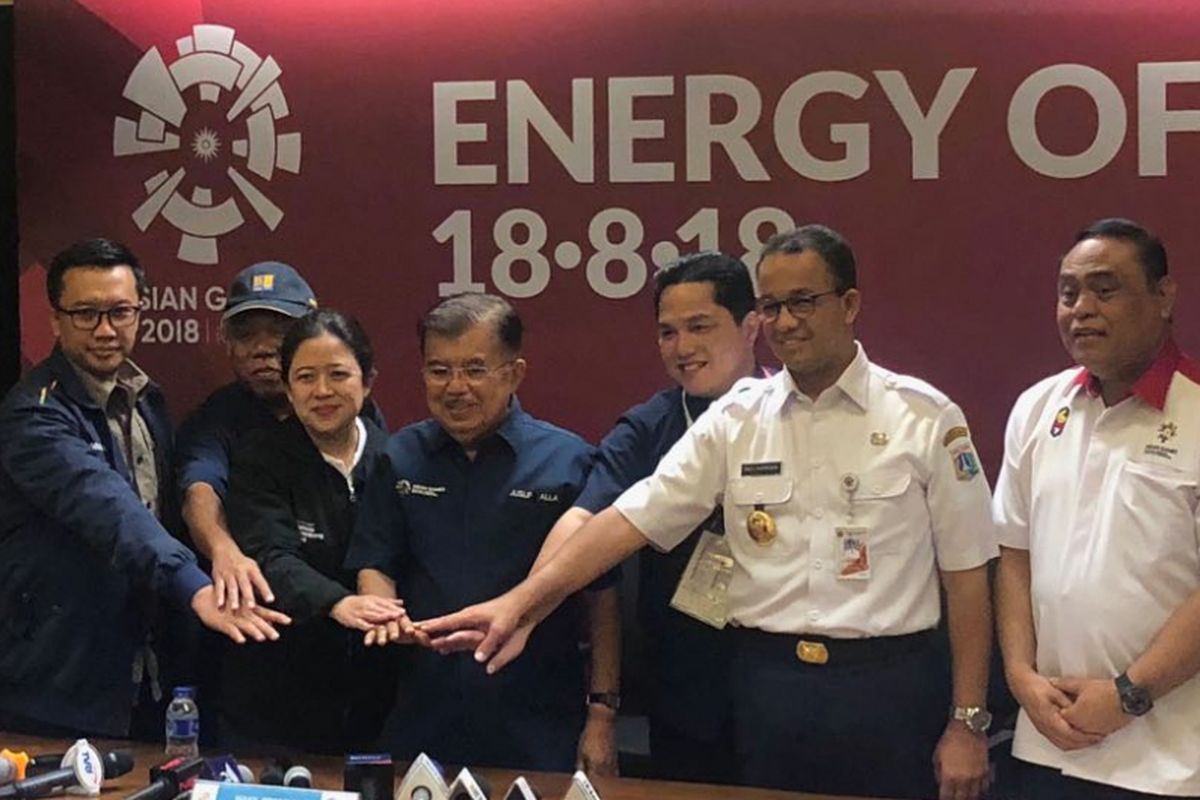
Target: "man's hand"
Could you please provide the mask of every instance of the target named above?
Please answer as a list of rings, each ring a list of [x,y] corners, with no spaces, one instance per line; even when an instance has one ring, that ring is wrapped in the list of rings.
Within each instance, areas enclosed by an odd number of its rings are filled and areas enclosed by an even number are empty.
[[[520,605],[514,594],[510,592],[495,599],[437,618],[418,622],[417,627],[430,637],[432,647],[439,652],[445,653],[474,648],[474,657],[477,662],[487,664],[486,672],[493,675],[518,656],[523,650],[535,623],[523,620]]]
[[[1052,681],[1029,669],[1010,677],[1009,682],[1013,694],[1037,730],[1059,749],[1067,751],[1080,749],[1094,745],[1103,739],[1103,735],[1080,730],[1064,717],[1063,711],[1072,705],[1072,699]]]
[[[247,636],[257,641],[276,640],[280,637],[275,625],[288,625],[292,620],[286,615],[265,607],[257,606],[253,608],[245,607],[238,611],[227,608],[223,609],[217,606],[214,589],[210,584],[196,592],[191,601],[193,611],[205,626],[227,636],[239,644],[244,644]]]
[[[616,711],[605,706],[589,705],[587,721],[579,739],[576,768],[582,770],[591,777],[615,777],[619,774],[615,733]]]
[[[987,787],[989,773],[986,735],[973,733],[960,721],[950,721],[934,752],[933,763],[936,779],[939,786],[939,800],[976,800]]]
[[[416,627],[403,609],[403,602],[399,600],[389,600],[401,604],[401,612],[399,616],[392,620],[368,626],[365,633],[363,642],[365,646],[382,646],[390,644],[415,644],[426,647],[430,646],[429,636],[423,631]]]
[[[253,609],[256,605],[256,592],[265,604],[274,602],[273,592],[256,562],[245,555],[234,541],[230,540],[226,543],[212,550],[212,579],[218,608],[229,608],[236,612],[243,605]]]
[[[376,627],[405,618],[405,608],[402,600],[366,595],[349,595],[334,605],[330,611],[330,616],[341,625],[347,628],[370,632]]]
[[[1114,681],[1102,679],[1058,678],[1050,680],[1053,685],[1071,699],[1071,704],[1062,711],[1062,717],[1076,729],[1102,737],[1116,731],[1132,721],[1133,717],[1123,711]]]

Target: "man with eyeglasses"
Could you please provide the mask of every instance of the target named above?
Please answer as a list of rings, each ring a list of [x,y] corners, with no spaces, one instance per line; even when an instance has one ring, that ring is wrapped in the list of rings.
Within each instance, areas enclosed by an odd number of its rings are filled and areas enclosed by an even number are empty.
[[[405,427],[390,438],[384,471],[364,492],[346,565],[359,571],[360,592],[404,599],[410,618],[436,616],[514,587],[529,571],[556,519],[572,505],[586,478],[594,450],[580,437],[528,415],[515,396],[527,369],[522,353],[523,324],[513,307],[500,297],[471,293],[448,298],[429,311],[419,323],[422,380],[431,418]],[[580,607],[568,602],[529,641],[530,658],[501,680],[492,679],[464,653],[443,656],[426,648],[406,648],[397,701],[383,735],[382,745],[404,759],[426,750],[444,762],[568,772],[574,767],[588,693],[578,644],[582,633]],[[396,623],[367,634],[367,645],[411,640]],[[591,686],[595,692],[612,691],[612,686]]]
[[[514,660],[532,630],[566,593],[650,542],[660,549],[674,548],[721,502],[731,575],[707,585],[706,594],[725,603],[711,614],[731,621],[734,747],[743,781],[754,785],[835,794],[968,800],[980,796],[987,774],[985,703],[991,626],[986,563],[996,554],[987,488],[961,410],[933,386],[872,364],[853,336],[861,302],[853,253],[843,237],[823,226],[809,225],[769,239],[758,264],[758,308],[766,338],[786,369],[768,380],[740,382],[693,424],[648,478],[636,484],[580,530],[522,584],[496,600],[418,625],[437,648],[470,647],[492,673]],[[952,671],[933,633],[940,620],[939,581],[946,594]],[[709,572],[721,571],[717,552]]]
[[[79,242],[55,256],[47,273],[47,290],[57,344],[51,356],[31,370],[0,405],[0,728],[52,735],[89,733],[113,736],[161,734],[161,697],[166,675],[159,677],[159,646],[180,635],[172,610],[191,610],[201,623],[239,642],[278,638],[275,626],[288,618],[264,608],[238,615],[219,607],[211,581],[198,567],[190,550],[168,532],[178,514],[171,492],[170,429],[161,392],[129,357],[135,343],[140,304],[146,292],[145,274],[131,251],[114,241],[97,239]],[[172,627],[156,627],[165,618]]]
[[[1029,800],[1129,800],[1133,798],[1200,797],[1200,365],[1181,352],[1171,333],[1177,294],[1162,241],[1135,221],[1103,218],[1081,231],[1059,265],[1056,314],[1061,342],[1076,365],[1040,381],[1018,397],[1010,416],[994,507],[1002,549],[997,577],[998,628],[1009,686],[1021,706],[1014,741],[1020,796]]]

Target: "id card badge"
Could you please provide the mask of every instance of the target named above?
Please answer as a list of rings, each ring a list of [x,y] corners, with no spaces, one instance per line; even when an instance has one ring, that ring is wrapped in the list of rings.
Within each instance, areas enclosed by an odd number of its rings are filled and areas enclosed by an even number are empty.
[[[704,529],[670,602],[671,607],[717,629],[723,629],[728,621],[728,592],[734,564],[734,559],[725,537]]]
[[[839,580],[869,580],[871,572],[871,566],[868,530],[864,527],[846,527],[837,527],[836,532],[838,540],[838,572],[837,576]]]

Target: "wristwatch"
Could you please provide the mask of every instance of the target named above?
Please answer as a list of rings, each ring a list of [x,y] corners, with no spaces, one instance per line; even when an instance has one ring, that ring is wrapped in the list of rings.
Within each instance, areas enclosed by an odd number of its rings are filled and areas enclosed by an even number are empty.
[[[619,693],[615,692],[589,692],[586,696],[586,705],[596,704],[603,705],[611,709],[615,712],[619,710],[621,702],[621,697]]]
[[[1153,701],[1148,689],[1133,683],[1125,672],[1118,675],[1114,680],[1119,697],[1121,708],[1124,713],[1134,716],[1141,716],[1149,712],[1153,707]]]
[[[985,707],[977,706],[953,706],[952,711],[952,719],[963,723],[972,734],[986,734],[992,722],[992,715]]]

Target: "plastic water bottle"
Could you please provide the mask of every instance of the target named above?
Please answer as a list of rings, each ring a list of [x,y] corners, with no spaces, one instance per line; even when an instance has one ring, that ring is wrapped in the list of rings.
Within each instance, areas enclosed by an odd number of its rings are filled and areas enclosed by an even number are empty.
[[[166,711],[165,720],[166,755],[192,757],[199,756],[198,740],[200,728],[198,707],[194,699],[194,687],[188,686],[174,687],[174,696]]]

